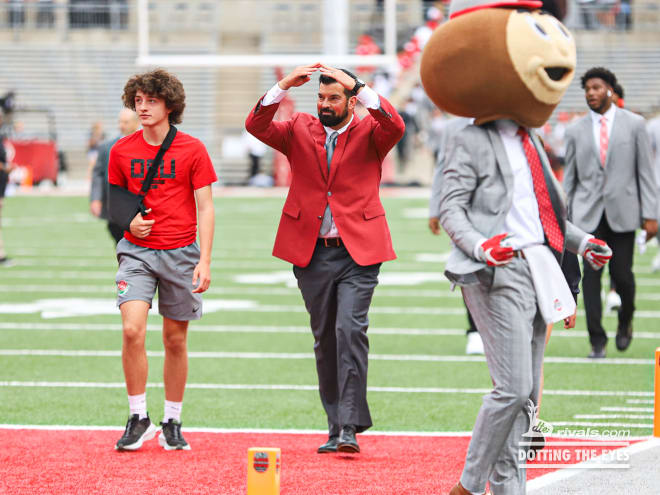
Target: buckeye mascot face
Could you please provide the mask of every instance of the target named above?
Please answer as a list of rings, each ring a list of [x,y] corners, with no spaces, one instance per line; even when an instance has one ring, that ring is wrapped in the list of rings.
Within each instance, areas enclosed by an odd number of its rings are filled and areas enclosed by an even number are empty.
[[[566,91],[573,77],[576,63],[576,51],[573,37],[563,24],[554,17],[539,10],[543,2],[532,0],[507,0],[491,2],[487,0],[453,0],[450,9],[450,20],[435,30],[424,50],[421,63],[421,80],[428,95],[439,108],[456,115],[475,118],[476,125],[502,118],[511,119],[526,127],[540,127],[546,122]]]

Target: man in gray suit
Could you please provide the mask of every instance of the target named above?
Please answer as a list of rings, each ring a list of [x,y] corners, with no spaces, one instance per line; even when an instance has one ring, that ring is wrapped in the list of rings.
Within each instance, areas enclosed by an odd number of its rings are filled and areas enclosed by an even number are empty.
[[[650,120],[649,121],[647,127],[647,131],[650,141],[654,163],[655,176],[656,180],[656,184],[658,187],[658,196],[660,196],[660,115],[657,115]],[[652,264],[652,271],[656,272],[660,270],[660,252],[658,252],[654,258]],[[659,202],[658,215],[660,220],[660,200]],[[660,233],[657,234],[658,241],[660,241]]]
[[[133,133],[139,129],[140,125],[137,115],[132,109],[124,108],[119,112],[118,121],[118,128],[120,135],[112,139],[105,141],[100,144],[96,161],[92,171],[92,178],[90,194],[90,211],[96,218],[108,219],[107,206],[108,208],[108,167],[110,152],[113,145],[122,137]],[[108,220],[108,230],[117,244],[123,237],[124,233],[122,228]]]
[[[460,482],[451,493],[482,493],[488,480],[493,493],[524,494],[526,473],[518,460],[518,448],[524,432],[531,426],[525,408],[529,400],[538,405],[539,387],[548,321],[539,308],[547,298],[538,296],[544,291],[532,277],[533,265],[528,248],[550,248],[550,261],[556,265],[553,280],[566,284],[559,268],[565,249],[583,256],[596,266],[605,265],[611,252],[603,242],[590,236],[566,220],[566,208],[561,188],[554,178],[547,157],[537,136],[510,120],[497,120],[480,126],[472,125],[457,134],[450,147],[441,187],[440,222],[455,244],[447,263],[445,273],[451,281],[461,286],[464,298],[482,336],[486,357],[494,388],[484,399],[476,421]],[[536,170],[532,172],[532,159]]]
[[[657,232],[657,192],[648,137],[643,117],[615,106],[612,101],[617,80],[613,73],[603,67],[595,67],[585,73],[580,80],[591,112],[567,129],[564,185],[573,222],[582,229],[606,241],[614,253],[609,268],[611,277],[621,298],[621,306],[618,312],[616,347],[621,351],[627,350],[632,338],[632,320],[634,311],[635,281],[632,269],[635,238],[635,230],[641,226],[650,240]],[[590,340],[592,348],[589,358],[604,358],[606,353],[607,336],[602,326],[601,276],[603,271],[584,265],[583,294]]]

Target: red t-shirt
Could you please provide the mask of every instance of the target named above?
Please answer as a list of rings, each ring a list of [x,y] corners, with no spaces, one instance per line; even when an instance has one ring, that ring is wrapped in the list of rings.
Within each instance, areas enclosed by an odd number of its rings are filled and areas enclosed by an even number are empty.
[[[124,234],[125,239],[137,245],[155,249],[173,249],[189,245],[196,240],[197,223],[196,206],[194,191],[215,182],[217,178],[214,168],[205,147],[201,141],[185,133],[178,131],[172,144],[166,153],[144,201],[145,206],[153,210],[144,218],[155,220],[150,235],[143,239],[136,238],[128,230]],[[119,140],[111,149],[108,170],[109,183],[123,187],[137,194],[142,186],[147,169],[156,155],[160,147],[151,145],[144,140],[142,129]]]

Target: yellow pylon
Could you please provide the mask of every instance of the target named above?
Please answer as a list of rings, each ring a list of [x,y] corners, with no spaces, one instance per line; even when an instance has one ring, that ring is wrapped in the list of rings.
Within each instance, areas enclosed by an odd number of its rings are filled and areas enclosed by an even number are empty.
[[[256,447],[248,449],[248,466],[247,489],[247,495],[280,495],[280,457],[281,453],[279,448],[263,448]]]

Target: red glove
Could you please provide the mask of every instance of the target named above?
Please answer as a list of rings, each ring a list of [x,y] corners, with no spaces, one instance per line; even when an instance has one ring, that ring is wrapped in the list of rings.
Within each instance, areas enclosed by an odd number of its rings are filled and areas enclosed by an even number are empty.
[[[502,233],[491,238],[483,242],[480,246],[479,254],[482,260],[486,262],[489,266],[500,266],[509,263],[513,257],[513,248],[508,246],[501,246],[501,241],[508,236],[508,233]]]
[[[587,242],[585,249],[582,256],[587,260],[594,270],[599,270],[609,261],[612,256],[612,251],[604,241],[596,238],[590,238]]]

